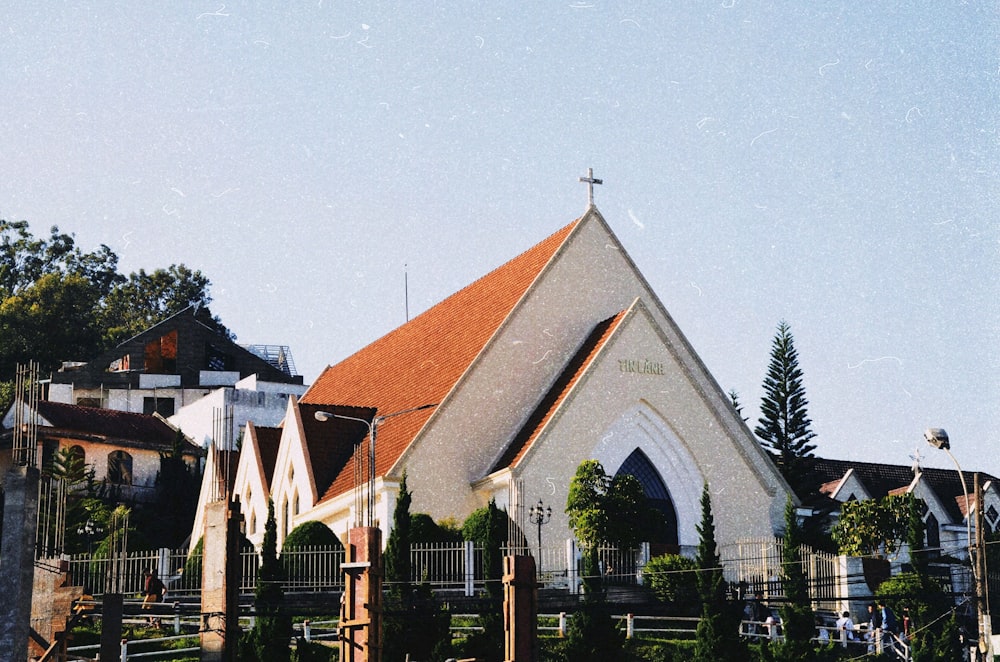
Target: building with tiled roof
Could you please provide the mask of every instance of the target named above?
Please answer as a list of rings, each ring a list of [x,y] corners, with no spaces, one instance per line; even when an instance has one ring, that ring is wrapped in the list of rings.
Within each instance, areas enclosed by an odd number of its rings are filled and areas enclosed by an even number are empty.
[[[16,410],[21,409],[22,420],[35,422],[37,426],[38,450],[36,457],[40,467],[47,466],[58,451],[70,449],[94,470],[95,478],[112,486],[124,500],[147,501],[153,497],[162,454],[171,453],[180,431],[159,416],[133,413],[38,400],[34,408],[16,401],[3,418],[3,431],[0,435],[0,447],[9,456]],[[181,453],[190,466],[197,467],[205,452],[184,436],[181,440]]]
[[[780,529],[789,488],[597,210],[592,206],[586,214],[390,333],[327,368],[299,400],[290,399],[269,491],[277,512],[279,538],[301,521],[320,520],[342,535],[362,518],[356,486],[367,488],[365,455],[352,452],[368,433],[368,425],[340,419],[315,420],[316,411],[355,412],[354,417],[377,421],[375,464],[375,520],[386,531],[404,470],[413,496],[412,511],[461,520],[493,498],[522,523],[525,505],[542,500],[553,508],[545,534],[559,541],[571,535],[563,510],[570,482],[581,461],[596,458],[610,475],[625,471],[637,477],[670,524],[664,544],[696,545],[702,487],[710,484],[719,540],[726,542],[745,536],[769,536]],[[256,460],[245,443],[248,464]]]
[[[839,505],[847,501],[877,499],[890,495],[912,494],[925,503],[923,515],[927,547],[961,558],[966,556],[970,528],[975,529],[977,503],[974,491],[976,472],[963,470],[961,479],[957,470],[922,467],[918,463],[908,466],[816,458],[812,471],[821,496],[811,505],[815,510],[828,512],[835,518],[839,512]],[[983,523],[985,530],[994,533],[1000,530],[1000,486],[994,476],[979,471],[978,478],[983,491]]]

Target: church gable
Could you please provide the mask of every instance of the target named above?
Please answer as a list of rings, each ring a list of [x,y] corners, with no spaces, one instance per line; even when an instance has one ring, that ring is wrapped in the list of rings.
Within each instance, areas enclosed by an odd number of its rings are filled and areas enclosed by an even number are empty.
[[[609,474],[646,472],[647,478],[639,478],[649,494],[665,488],[677,522],[677,542],[682,545],[697,544],[696,526],[700,520],[700,496],[703,484],[709,483],[717,513],[717,525],[722,539],[774,534],[788,493],[785,483],[730,408],[727,416],[719,416],[721,393],[703,392],[689,374],[693,368],[682,352],[672,346],[643,301],[636,301],[620,320],[557,405],[516,467],[516,477],[524,482],[526,503],[541,498],[563,504],[576,467],[583,459],[597,459]],[[637,463],[637,450],[644,462]]]

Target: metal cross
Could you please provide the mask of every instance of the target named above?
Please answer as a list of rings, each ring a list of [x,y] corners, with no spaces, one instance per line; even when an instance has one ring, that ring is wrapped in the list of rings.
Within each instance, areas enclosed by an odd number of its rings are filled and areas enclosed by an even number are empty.
[[[594,184],[600,185],[604,183],[602,179],[595,179],[593,176],[593,169],[588,167],[588,172],[586,177],[579,177],[579,181],[587,184],[588,188],[588,208],[594,206]]]

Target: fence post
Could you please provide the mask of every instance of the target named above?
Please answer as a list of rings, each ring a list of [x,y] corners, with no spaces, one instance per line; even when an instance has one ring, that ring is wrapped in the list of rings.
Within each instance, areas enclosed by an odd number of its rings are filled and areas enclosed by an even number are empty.
[[[650,542],[644,542],[640,544],[638,563],[639,561],[639,566],[636,579],[637,585],[644,586],[644,576],[643,572],[645,565],[649,562],[651,553],[650,548]]]
[[[127,654],[128,640],[124,637],[121,641],[120,651],[121,650],[120,658],[121,662],[127,662]]]
[[[473,541],[464,541],[464,575],[465,581],[464,590],[466,598],[475,595],[475,549]]]
[[[567,629],[566,626],[566,612],[559,612],[558,633],[560,638],[565,638]]]
[[[174,634],[180,634],[181,625],[180,622],[180,603],[177,601],[175,601],[173,606],[174,616]]]
[[[311,630],[310,623],[309,619],[304,619],[302,626],[303,628],[303,637],[306,642],[311,642]]]
[[[576,549],[575,540],[571,538],[566,540],[566,557],[567,577],[569,585],[568,588],[570,594],[579,594],[578,579],[578,575],[576,559]]]
[[[628,612],[626,620],[626,639],[632,639],[634,635],[634,614]]]

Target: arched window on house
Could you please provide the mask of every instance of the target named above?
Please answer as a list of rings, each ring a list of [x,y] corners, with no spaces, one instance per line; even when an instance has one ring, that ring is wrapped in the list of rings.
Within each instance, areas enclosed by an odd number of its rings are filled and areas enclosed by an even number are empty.
[[[675,547],[678,545],[678,527],[676,511],[669,492],[659,473],[642,450],[636,448],[623,463],[616,475],[629,474],[636,478],[642,486],[647,500],[650,505],[661,513],[665,526],[657,539],[648,541]]]
[[[929,556],[934,557],[940,556],[941,551],[940,530],[939,523],[933,512],[929,512],[925,520],[926,542],[926,546]]]
[[[108,456],[107,481],[113,485],[132,485],[133,477],[133,463],[132,456],[124,450],[117,450],[111,452]]]

